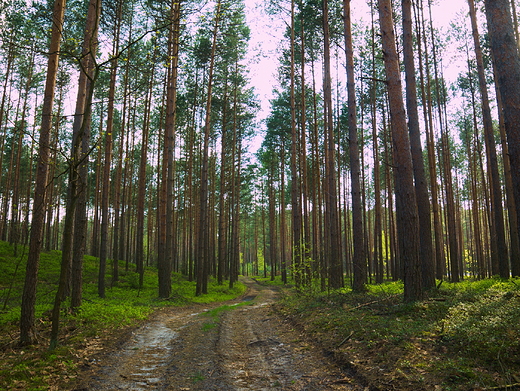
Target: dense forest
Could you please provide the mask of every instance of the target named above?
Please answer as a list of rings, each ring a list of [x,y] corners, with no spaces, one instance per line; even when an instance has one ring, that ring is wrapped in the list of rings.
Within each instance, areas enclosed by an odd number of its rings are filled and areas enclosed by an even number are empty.
[[[209,277],[232,287],[241,273],[292,280],[299,290],[328,290],[348,285],[362,293],[367,283],[404,280],[404,301],[413,302],[442,280],[520,276],[519,220],[520,196],[520,67],[518,25],[515,0],[466,1],[468,7],[445,31],[437,28],[432,1],[367,1],[367,20],[352,20],[349,0],[272,0],[255,9],[285,23],[279,50],[277,79],[266,120],[257,120],[261,102],[250,81],[248,47],[251,31],[245,19],[252,6],[243,0],[45,1],[9,0],[0,3],[0,240],[8,241],[16,252],[26,248],[28,257],[21,306],[20,343],[33,342],[34,312],[40,255],[43,250],[62,250],[61,274],[54,302],[52,340],[56,343],[60,312],[66,297],[72,309],[82,306],[82,274],[84,254],[98,257],[98,296],[104,298],[106,287],[118,282],[121,264],[137,272],[142,286],[145,267],[158,267],[158,297],[172,296],[172,271],[196,282],[196,295],[207,294]],[[445,63],[455,58],[463,65],[454,83],[444,77]],[[262,144],[256,152],[250,145],[262,134]]]

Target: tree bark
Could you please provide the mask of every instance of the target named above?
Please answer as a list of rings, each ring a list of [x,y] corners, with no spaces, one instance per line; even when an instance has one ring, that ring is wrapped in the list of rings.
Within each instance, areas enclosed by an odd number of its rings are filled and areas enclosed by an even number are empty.
[[[170,60],[166,90],[166,109],[164,137],[164,142],[163,171],[166,170],[166,196],[165,217],[166,221],[165,232],[164,254],[161,256],[159,265],[159,297],[166,298],[170,296],[171,290],[171,275],[173,260],[173,227],[173,210],[174,196],[173,192],[174,182],[174,146],[176,119],[178,68],[179,60],[178,58],[179,50],[181,1],[172,1],[171,8],[172,27],[171,29],[169,47],[169,56]]]
[[[295,17],[294,12],[295,4],[295,0],[291,0],[291,40],[290,49],[291,53],[290,64],[290,99],[291,121],[291,154],[290,158],[291,176],[291,204],[292,226],[292,258],[295,282],[297,288],[301,287],[303,274],[303,258],[302,223],[302,213],[300,199],[300,179],[298,176],[298,155],[300,148],[306,147],[298,145],[298,131],[296,121],[295,81]]]
[[[419,218],[420,232],[420,255],[421,261],[422,283],[424,289],[429,289],[435,286],[435,271],[433,253],[430,204],[421,143],[418,109],[417,96],[416,74],[415,70],[413,49],[412,8],[411,0],[402,0],[403,29],[403,42],[404,62],[406,78],[406,105],[408,116],[408,123],[412,157],[413,161],[415,185]]]
[[[208,190],[209,168],[209,147],[211,124],[211,113],[213,81],[214,70],[218,31],[220,22],[221,12],[221,1],[218,0],[215,11],[211,53],[210,58],[206,107],[202,157],[201,179],[200,198],[200,204],[199,227],[197,253],[197,266],[196,295],[200,295],[208,292],[203,288],[207,286],[208,270],[208,243],[209,237],[207,215],[208,217]]]
[[[471,20],[472,30],[480,91],[486,148],[488,160],[488,164],[490,168],[490,177],[492,193],[491,202],[491,208],[494,215],[495,240],[497,245],[500,277],[509,278],[509,267],[508,252],[505,235],[503,210],[502,205],[502,194],[494,133],[486,81],[483,58],[478,30],[474,0],[468,0],[470,18]]]
[[[343,284],[343,273],[340,246],[338,210],[337,183],[337,176],[335,164],[335,142],[333,116],[331,82],[330,43],[328,0],[323,0],[323,7],[324,59],[324,82],[323,86],[324,92],[325,120],[325,171],[324,186],[326,190],[325,203],[326,207],[325,240],[328,250],[328,257],[329,267],[328,271],[329,283],[330,288],[335,289],[341,288]]]
[[[421,265],[419,259],[420,244],[418,235],[419,227],[417,204],[414,185],[413,168],[409,135],[403,100],[399,66],[393,24],[391,0],[379,0],[379,15],[382,39],[391,120],[395,177],[396,181],[395,185],[397,213],[397,223],[400,255],[404,269],[404,301],[415,301],[422,297]]]
[[[520,213],[520,108],[520,56],[518,50],[518,44],[516,40],[510,10],[509,0],[486,0],[485,5],[488,28],[491,44],[491,50],[495,67],[497,82],[503,105],[504,125],[507,137],[514,195],[517,217]]]
[[[357,132],[356,101],[356,94],[354,74],[354,61],[351,26],[350,0],[343,0],[345,45],[346,59],[347,84],[348,100],[348,125],[351,179],[352,209],[352,229],[354,233],[353,240],[353,246],[354,250],[352,262],[353,264],[353,290],[358,291],[364,291],[367,280],[367,266],[365,256],[365,251],[363,219],[363,208],[361,196],[361,176],[360,157]]]
[[[50,45],[43,105],[42,112],[42,121],[40,130],[37,172],[33,206],[29,249],[24,287],[22,298],[20,329],[20,345],[27,345],[35,342],[34,320],[35,314],[36,289],[42,238],[47,200],[46,196],[48,179],[50,147],[50,140],[52,124],[52,113],[59,60],[59,55],[66,0],[56,0],[54,4]]]
[[[85,176],[87,155],[85,154],[89,138],[92,101],[98,70],[95,63],[95,57],[97,50],[97,35],[101,10],[101,0],[90,0],[88,7],[87,19],[85,27],[80,76],[78,84],[78,91],[73,129],[71,159],[69,170],[69,180],[67,206],[63,232],[63,245],[59,286],[56,295],[52,315],[52,326],[50,342],[50,348],[53,349],[57,346],[59,325],[60,307],[69,282],[73,245],[75,250],[74,255],[74,261],[82,263],[82,256],[78,257],[78,252],[82,255],[84,250],[86,227],[78,227],[74,224],[79,197],[86,192],[86,178]],[[77,289],[81,290],[81,277],[77,276],[72,280]],[[82,245],[81,252],[76,246],[79,240]]]

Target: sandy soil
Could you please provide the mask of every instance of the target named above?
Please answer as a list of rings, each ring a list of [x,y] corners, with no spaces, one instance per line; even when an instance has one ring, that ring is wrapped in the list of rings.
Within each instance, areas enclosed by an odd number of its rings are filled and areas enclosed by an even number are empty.
[[[270,308],[280,293],[276,287],[262,286],[247,277],[243,282],[249,286],[248,292],[241,299],[216,305],[175,308],[159,311],[145,325],[134,331],[118,349],[95,355],[81,374],[81,383],[75,390],[273,390],[366,390],[351,375],[337,366],[317,348]],[[236,306],[221,313],[219,318],[207,316],[204,312],[223,304]]]

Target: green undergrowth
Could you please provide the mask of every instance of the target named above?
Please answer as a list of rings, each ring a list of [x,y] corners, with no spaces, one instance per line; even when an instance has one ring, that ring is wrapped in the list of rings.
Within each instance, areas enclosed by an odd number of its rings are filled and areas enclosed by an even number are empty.
[[[21,298],[23,290],[26,256],[24,247],[19,246],[17,258],[13,256],[13,249],[8,243],[0,242],[0,390],[31,390],[68,389],[67,384],[73,384],[78,369],[90,356],[116,340],[128,330],[148,318],[152,312],[164,307],[188,305],[194,303],[207,303],[231,300],[243,294],[247,287],[237,282],[232,290],[226,285],[219,285],[213,280],[208,281],[208,295],[195,296],[195,283],[176,273],[172,273],[172,293],[169,299],[158,299],[157,268],[145,267],[143,286],[139,288],[139,277],[133,264],[126,271],[124,262],[119,263],[119,281],[111,283],[112,263],[107,264],[106,289],[105,298],[99,298],[97,290],[98,259],[87,255],[84,260],[83,279],[83,304],[74,314],[69,309],[70,303],[66,300],[62,305],[59,346],[52,353],[48,350],[50,327],[50,316],[60,271],[61,251],[42,252],[38,277],[36,312],[36,328],[40,342],[32,346],[21,348],[17,346]]]
[[[473,390],[508,386],[520,383],[520,279],[504,280],[493,278],[480,281],[466,281],[459,283],[441,283],[439,287],[429,292],[424,300],[412,303],[403,303],[403,285],[399,282],[390,282],[379,285],[369,285],[366,294],[354,293],[349,289],[313,294],[294,293],[285,298],[277,308],[313,336],[342,362],[353,369],[369,383],[380,389],[421,390],[439,389],[446,390]]]
[[[248,305],[252,303],[248,302],[241,302],[236,304],[228,305],[223,305],[201,313],[200,315],[204,317],[209,318],[209,320],[202,324],[202,331],[208,331],[213,329],[217,326],[221,316],[225,312],[233,310],[242,305]]]

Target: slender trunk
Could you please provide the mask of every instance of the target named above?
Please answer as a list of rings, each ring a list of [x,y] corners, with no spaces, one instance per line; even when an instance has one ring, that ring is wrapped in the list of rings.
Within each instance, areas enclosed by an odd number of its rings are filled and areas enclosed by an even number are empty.
[[[280,217],[280,268],[282,281],[285,285],[288,282],[287,275],[286,241],[286,217],[285,194],[285,149],[285,143],[283,140],[280,150],[280,209],[279,213]]]
[[[32,83],[32,72],[34,60],[34,50],[29,64],[30,69],[27,78],[25,88],[23,95],[22,115],[20,121],[16,121],[15,125],[17,125],[19,136],[18,135],[17,147],[14,170],[14,174],[12,190],[11,215],[11,232],[9,236],[9,241],[14,247],[14,256],[16,257],[18,253],[17,249],[20,242],[21,229],[20,224],[20,188],[21,162],[23,147],[23,139],[26,132],[26,114],[30,87]],[[14,147],[11,153],[14,153]]]
[[[57,346],[59,326],[60,308],[69,281],[73,246],[74,248],[74,264],[81,263],[83,259],[78,259],[78,253],[84,254],[85,233],[86,227],[78,227],[73,220],[77,221],[76,208],[81,201],[79,197],[86,192],[86,179],[85,174],[87,156],[85,152],[89,137],[91,112],[95,81],[99,72],[95,62],[95,57],[97,50],[97,34],[101,9],[101,0],[91,0],[89,4],[84,36],[82,68],[78,84],[78,94],[75,117],[73,127],[72,154],[69,170],[69,181],[67,207],[64,226],[62,260],[59,286],[52,313],[52,325],[50,346],[51,350]],[[81,277],[73,279],[75,289],[81,290]],[[81,251],[78,251],[77,243],[81,243]]]
[[[143,127],[141,143],[141,153],[138,177],[138,187],[136,232],[136,270],[139,275],[139,287],[142,288],[144,279],[144,239],[145,211],[146,181],[146,170],[148,162],[148,151],[151,101],[152,97],[155,65],[152,65],[148,90],[145,102],[145,109],[143,123]]]
[[[442,105],[445,104],[444,100],[444,96],[441,96],[441,81],[438,69],[437,50],[435,43],[435,39],[431,11],[431,2],[429,2],[430,25],[430,29],[432,45],[432,57],[434,68],[434,74],[435,90],[440,130],[441,144],[442,153],[440,154],[442,159],[442,169],[444,172],[444,184],[446,193],[445,195],[447,219],[448,241],[451,278],[453,282],[459,282],[461,274],[459,266],[460,262],[458,249],[459,241],[456,224],[456,212],[453,187],[451,155],[449,144],[448,130],[443,119]]]
[[[114,39],[112,53],[115,57],[111,65],[110,81],[107,112],[107,119],[105,135],[103,172],[101,202],[101,230],[99,259],[98,292],[99,297],[105,298],[105,273],[108,254],[108,244],[109,246],[108,233],[110,220],[109,211],[109,203],[111,182],[110,179],[113,151],[113,142],[114,112],[116,85],[118,65],[117,56],[119,49],[119,35],[121,23],[122,1],[118,1],[117,6],[117,18],[114,28]],[[113,283],[118,280],[118,276],[113,273],[112,278]],[[115,258],[113,262],[119,262]]]
[[[71,166],[69,176],[68,195],[63,238],[62,267],[70,268],[71,289],[72,299],[70,305],[74,308],[81,305],[83,258],[85,251],[87,228],[87,186],[88,164],[92,103],[95,80],[99,71],[96,66],[95,59],[97,48],[97,38],[99,22],[101,11],[101,0],[90,0],[87,13],[87,21],[84,36],[83,56],[80,65],[81,69],[78,84],[78,92],[73,127],[73,141]],[[55,336],[57,339],[57,328]]]
[[[402,90],[393,24],[391,0],[379,0],[379,15],[382,39],[389,103],[392,126],[393,152],[394,162],[397,221],[400,255],[404,269],[403,277],[405,286],[404,301],[413,301],[422,298],[421,266],[419,259],[420,244],[418,235],[419,227],[417,204],[414,185],[413,168],[411,149],[405,110],[403,102]]]
[[[354,253],[353,254],[353,290],[358,291],[364,291],[367,280],[367,270],[364,237],[363,212],[363,208],[361,196],[361,187],[360,178],[361,174],[360,159],[357,130],[356,103],[356,94],[354,74],[354,59],[351,28],[350,0],[343,0],[345,45],[348,99],[348,112],[349,146],[351,178],[352,206],[352,221]]]
[[[303,274],[302,265],[303,267],[302,218],[300,200],[300,179],[298,176],[298,169],[297,156],[300,149],[306,147],[303,145],[298,145],[298,131],[296,121],[295,83],[295,18],[294,13],[295,1],[291,0],[291,59],[290,82],[290,100],[291,122],[291,154],[290,158],[291,174],[291,205],[292,227],[292,236],[293,240],[292,247],[292,258],[295,281],[297,288],[301,287]]]
[[[502,194],[500,181],[497,155],[494,135],[493,124],[489,102],[485,72],[482,51],[480,45],[480,39],[478,30],[474,0],[468,0],[472,29],[479,82],[484,127],[485,141],[488,164],[490,168],[490,177],[492,193],[491,202],[491,208],[494,215],[494,224],[498,254],[499,266],[499,273],[502,278],[509,278],[509,272],[508,251],[505,237],[504,220],[502,204]]]
[[[402,0],[403,26],[403,43],[404,61],[406,77],[406,104],[408,116],[408,123],[414,171],[415,187],[419,217],[420,253],[421,262],[422,282],[424,289],[429,289],[435,286],[435,271],[433,253],[430,204],[421,143],[417,96],[416,74],[415,70],[413,49],[412,8],[411,0]]]
[[[228,201],[227,203],[228,187],[227,178],[229,174],[228,172],[230,164],[228,159],[229,153],[229,145],[227,123],[228,94],[227,89],[228,85],[227,80],[227,73],[226,71],[223,103],[222,124],[221,137],[220,180],[219,203],[218,238],[218,253],[217,280],[219,285],[223,283],[228,256],[228,225],[227,223],[230,218],[228,211]]]
[[[159,297],[164,298],[169,297],[171,290],[171,273],[173,261],[173,231],[174,225],[173,218],[174,162],[174,144],[176,120],[177,78],[178,74],[178,61],[180,30],[180,25],[181,3],[177,1],[172,1],[171,9],[172,23],[173,21],[170,37],[169,50],[171,62],[168,72],[168,78],[166,90],[166,103],[164,144],[163,171],[166,170],[166,199],[165,216],[166,220],[164,254],[159,265]]]
[[[328,258],[329,266],[328,275],[330,288],[337,289],[343,285],[343,276],[342,263],[340,257],[340,241],[338,229],[339,225],[338,214],[337,177],[335,163],[335,142],[333,122],[333,117],[331,83],[330,42],[328,0],[323,0],[323,6],[324,57],[324,88],[325,124],[325,184],[326,194],[325,198],[326,212],[325,237],[328,250]]]
[[[99,258],[100,232],[100,217],[99,215],[101,187],[100,189],[102,172],[101,165],[102,152],[102,148],[99,148],[98,151],[95,164],[95,176],[94,199],[94,215],[92,223],[91,247],[90,254],[91,255]],[[100,121],[100,128],[99,130],[101,135],[102,129],[102,121]],[[100,110],[103,112],[103,109]]]
[[[200,210],[198,239],[197,262],[196,296],[207,293],[203,288],[207,285],[208,269],[208,242],[209,238],[208,225],[208,200],[209,156],[209,142],[211,126],[211,110],[213,82],[215,60],[218,32],[221,14],[221,1],[218,0],[215,13],[210,60],[208,79],[208,85],[206,106],[202,160],[200,198]]]
[[[27,345],[35,342],[34,320],[35,316],[36,289],[42,238],[47,200],[46,196],[48,180],[51,130],[52,126],[52,113],[59,58],[59,53],[66,0],[56,0],[54,4],[50,45],[43,105],[42,112],[42,120],[39,138],[38,160],[32,216],[29,250],[22,299],[20,325],[20,345]]]

